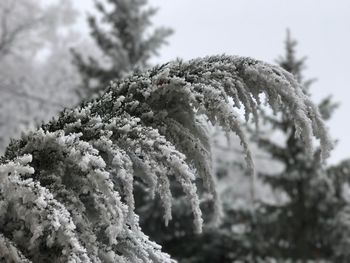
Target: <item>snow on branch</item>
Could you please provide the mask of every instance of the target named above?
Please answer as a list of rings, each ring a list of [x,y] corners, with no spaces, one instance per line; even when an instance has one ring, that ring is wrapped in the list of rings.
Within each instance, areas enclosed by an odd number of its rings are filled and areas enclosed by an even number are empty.
[[[311,153],[313,136],[319,139],[323,158],[327,157],[332,146],[316,106],[311,102],[291,75],[282,69],[253,59],[231,56],[215,56],[185,62],[178,60],[129,77],[113,83],[100,98],[87,102],[73,110],[66,110],[57,118],[36,131],[24,135],[21,140],[12,142],[0,164],[0,247],[4,247],[0,255],[16,262],[22,262],[20,258],[35,262],[57,261],[64,262],[172,262],[170,256],[162,252],[160,246],[149,240],[139,227],[138,217],[134,212],[134,202],[133,187],[135,179],[142,181],[148,188],[152,196],[159,195],[163,205],[165,224],[171,219],[171,208],[172,194],[170,188],[171,180],[177,180],[191,204],[196,230],[200,233],[203,222],[195,178],[201,178],[215,205],[217,215],[220,211],[214,178],[211,173],[210,152],[203,116],[211,123],[221,125],[225,130],[235,132],[240,138],[250,172],[255,173],[248,143],[242,128],[242,123],[236,110],[244,107],[246,121],[252,115],[257,122],[261,94],[265,94],[267,104],[277,112],[281,106],[290,108],[297,131],[297,135],[301,135]]]

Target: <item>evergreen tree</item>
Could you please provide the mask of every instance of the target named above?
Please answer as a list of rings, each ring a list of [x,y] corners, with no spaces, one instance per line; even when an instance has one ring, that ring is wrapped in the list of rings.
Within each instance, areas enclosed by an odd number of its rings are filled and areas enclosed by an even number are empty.
[[[148,211],[149,219],[144,224],[146,233],[155,239],[169,253],[181,262],[277,262],[324,262],[347,262],[349,257],[350,209],[349,203],[350,197],[346,195],[349,183],[349,160],[328,168],[322,165],[319,160],[319,152],[311,155],[302,140],[295,136],[298,129],[292,121],[293,114],[290,109],[283,107],[279,114],[272,115],[262,111],[266,131],[260,133],[256,143],[269,154],[271,165],[264,174],[263,169],[258,169],[258,182],[262,181],[266,185],[260,185],[255,187],[268,186],[276,195],[282,197],[271,202],[257,198],[253,214],[248,204],[240,205],[230,192],[222,195],[224,212],[221,224],[218,228],[206,227],[202,235],[196,236],[191,235],[190,217],[186,207],[186,200],[174,202],[174,221],[170,224],[171,228],[165,228],[160,231],[149,223],[155,221],[159,215],[149,212],[156,210],[154,202],[150,205],[155,207]],[[304,81],[303,74],[305,58],[297,59],[295,53],[296,41],[291,38],[288,31],[286,42],[286,54],[278,60],[279,65],[293,74],[298,81],[302,84],[303,92],[309,95],[309,88],[313,81]],[[328,96],[318,106],[324,120],[328,120],[337,106]],[[271,136],[271,128],[273,133],[278,132],[283,135],[283,142]],[[274,169],[271,161],[282,163],[282,169]],[[207,203],[202,203],[203,211],[207,213],[211,210],[206,208]],[[227,167],[222,169],[220,177],[225,177]],[[230,183],[231,188],[236,186]]]
[[[259,170],[258,179],[266,183],[278,197],[283,197],[270,202],[258,199],[254,213],[244,207],[233,206],[231,199],[225,199],[225,216],[220,231],[212,231],[207,233],[212,237],[207,239],[205,246],[215,248],[215,253],[228,260],[221,262],[233,262],[228,258],[231,254],[235,259],[247,262],[298,262],[347,262],[349,255],[347,247],[349,240],[347,235],[349,227],[349,200],[345,198],[346,192],[344,188],[350,177],[347,168],[348,162],[344,162],[338,165],[328,168],[319,162],[319,154],[310,155],[303,142],[295,136],[297,129],[290,120],[292,113],[287,109],[282,109],[281,113],[273,115],[262,111],[263,118],[266,130],[260,132],[257,141],[258,145],[270,155],[273,161],[279,161],[282,165],[282,169],[268,169],[264,172]],[[310,95],[310,86],[314,80],[304,80],[303,73],[305,66],[305,58],[298,59],[295,54],[297,42],[291,38],[288,31],[286,42],[286,54],[278,59],[279,66],[292,73],[302,85],[305,94]],[[331,97],[326,97],[318,106],[324,120],[328,120],[338,105],[332,102]],[[230,238],[219,244],[210,240],[217,240],[222,233],[230,233]],[[199,252],[196,257],[202,259],[193,262],[204,262]],[[275,137],[275,132],[282,136],[282,141]],[[227,244],[231,244],[231,250],[227,249]],[[253,138],[257,138],[255,132]],[[240,229],[237,233],[234,229]]]
[[[260,177],[276,191],[280,191],[286,194],[287,198],[284,203],[272,204],[263,204],[259,213],[259,234],[264,236],[267,245],[262,253],[279,259],[310,260],[332,259],[334,255],[329,239],[328,222],[335,219],[335,214],[343,204],[334,194],[332,178],[328,177],[324,168],[320,164],[318,154],[310,157],[304,143],[294,136],[298,129],[290,122],[291,112],[286,108],[280,115],[266,116],[265,120],[271,125],[274,130],[282,133],[284,138],[282,143],[270,136],[258,139],[258,143],[270,153],[273,159],[280,161],[285,166],[281,172],[273,174],[260,174]],[[279,65],[293,74],[302,85],[305,93],[309,95],[309,87],[312,81],[304,81],[303,73],[305,58],[297,59],[295,55],[296,42],[290,36],[288,31],[286,42],[286,54],[278,60]],[[329,119],[336,105],[327,98],[319,106],[324,120]]]
[[[296,127],[290,121],[291,114],[287,108],[277,115],[262,113],[264,120],[272,129],[273,133],[278,132],[283,135],[283,141],[276,140],[269,130],[266,137],[261,132],[258,141],[259,146],[267,151],[273,159],[283,164],[283,170],[276,172],[269,170],[265,173],[259,171],[259,179],[263,180],[273,191],[284,198],[271,202],[258,201],[256,210],[253,215],[244,209],[236,209],[227,203],[225,220],[226,224],[226,230],[241,225],[245,231],[234,238],[242,240],[233,250],[238,254],[240,259],[245,258],[250,254],[250,261],[267,262],[272,260],[294,262],[346,262],[348,257],[348,251],[345,247],[349,242],[346,234],[349,228],[349,203],[344,196],[346,192],[344,186],[350,177],[345,167],[347,162],[328,168],[321,165],[318,153],[310,156],[306,147],[295,135]],[[291,39],[288,31],[286,42],[286,54],[278,60],[280,66],[292,73],[303,86],[304,92],[309,95],[309,88],[312,81],[304,81],[302,72],[304,68],[305,58],[297,59],[295,53],[296,41]],[[328,120],[337,106],[328,96],[318,106],[324,120]],[[219,249],[224,254],[228,255],[223,244]]]
[[[79,91],[84,98],[90,98],[102,91],[109,83],[113,79],[118,79],[132,72],[136,69],[144,69],[149,67],[149,60],[153,55],[157,55],[160,47],[166,42],[166,38],[172,33],[172,30],[166,28],[160,27],[150,31],[151,21],[152,16],[156,13],[156,9],[146,7],[147,0],[107,0],[108,5],[103,4],[103,1],[96,0],[96,7],[102,17],[99,21],[95,16],[90,15],[88,20],[91,31],[91,35],[102,54],[100,58],[95,58],[91,56],[86,59],[77,51],[73,51],[75,58],[75,62],[80,72],[83,81],[83,85]]]
[[[242,123],[233,110],[243,104],[248,118],[260,105],[259,95],[265,93],[268,104],[276,110],[282,107],[289,107],[295,124],[311,152],[313,137],[320,139],[322,157],[328,157],[331,144],[317,108],[303,92],[293,77],[281,68],[248,58],[224,56],[216,56],[187,62],[177,61],[152,69],[142,74],[138,73],[113,83],[102,96],[73,110],[67,110],[39,130],[25,134],[20,140],[11,143],[0,163],[0,259],[11,262],[173,262],[169,255],[161,251],[161,247],[150,240],[140,229],[138,216],[134,212],[134,184],[143,184],[152,196],[158,194],[162,203],[165,223],[170,222],[172,215],[172,194],[170,188],[170,179],[174,178],[181,187],[191,208],[195,232],[201,232],[203,223],[200,201],[203,196],[197,189],[195,178],[201,178],[210,196],[217,197],[213,177],[209,170],[208,151],[200,138],[205,141],[206,135],[198,118],[203,115],[210,121],[236,133],[244,146],[247,161],[252,168],[249,147],[242,131]],[[229,103],[229,98],[236,102],[235,106]]]

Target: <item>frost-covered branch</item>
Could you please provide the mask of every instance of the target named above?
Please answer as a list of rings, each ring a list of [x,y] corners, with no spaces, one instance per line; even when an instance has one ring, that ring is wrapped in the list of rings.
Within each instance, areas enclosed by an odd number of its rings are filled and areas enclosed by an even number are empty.
[[[196,186],[196,178],[201,178],[215,205],[216,213],[221,211],[209,160],[210,153],[204,120],[221,125],[225,130],[235,132],[240,139],[250,172],[255,173],[248,144],[236,109],[244,107],[246,121],[252,115],[257,118],[261,94],[265,94],[266,102],[277,112],[281,106],[290,108],[297,132],[304,140],[311,153],[313,135],[320,140],[322,156],[327,158],[331,145],[318,111],[291,75],[282,69],[253,59],[230,56],[215,56],[185,62],[180,60],[166,64],[113,83],[99,99],[85,103],[76,109],[63,112],[61,116],[36,131],[24,135],[21,140],[15,141],[9,146],[0,166],[0,205],[2,213],[0,217],[0,245],[13,248],[12,258],[24,257],[35,262],[43,262],[47,259],[68,262],[172,262],[171,258],[166,254],[141,231],[134,209],[133,182],[137,179],[147,186],[152,196],[159,194],[163,203],[165,224],[171,219],[171,204],[172,196],[170,185],[173,180],[178,181],[192,208],[196,231],[201,232],[203,222],[200,207],[200,195]]]

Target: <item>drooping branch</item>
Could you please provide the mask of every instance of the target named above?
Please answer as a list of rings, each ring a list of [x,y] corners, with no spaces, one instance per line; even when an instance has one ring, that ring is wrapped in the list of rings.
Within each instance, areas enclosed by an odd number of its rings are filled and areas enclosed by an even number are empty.
[[[318,111],[291,75],[282,69],[253,59],[229,56],[215,56],[184,62],[180,60],[157,67],[144,73],[137,73],[123,80],[113,82],[107,91],[98,99],[85,103],[76,109],[63,112],[60,117],[43,126],[40,130],[24,135],[21,140],[15,141],[9,146],[0,166],[0,180],[8,183],[0,185],[0,206],[4,212],[0,217],[0,231],[6,243],[11,242],[23,256],[36,262],[43,262],[48,258],[56,258],[68,262],[153,262],[171,262],[170,257],[162,252],[158,245],[148,240],[139,227],[138,218],[134,212],[133,179],[142,180],[148,187],[153,196],[159,193],[164,209],[164,217],[166,224],[171,218],[171,195],[170,184],[175,179],[181,186],[191,205],[196,229],[200,233],[203,223],[200,206],[200,198],[196,185],[196,178],[201,178],[215,204],[216,214],[221,210],[209,160],[210,152],[203,116],[212,123],[221,125],[225,130],[235,132],[241,140],[248,167],[253,175],[254,168],[248,143],[242,128],[242,121],[235,109],[244,107],[246,121],[253,115],[256,120],[262,93],[273,110],[278,111],[281,106],[290,108],[298,135],[301,135],[311,153],[313,135],[320,140],[322,156],[327,158],[331,144]]]

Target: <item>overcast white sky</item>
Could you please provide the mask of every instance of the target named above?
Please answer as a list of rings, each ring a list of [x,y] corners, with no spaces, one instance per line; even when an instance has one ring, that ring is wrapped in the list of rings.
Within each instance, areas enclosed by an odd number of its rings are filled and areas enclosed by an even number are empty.
[[[203,56],[226,53],[227,54],[249,56],[271,62],[284,52],[283,42],[286,34],[286,28],[290,28],[292,34],[299,42],[298,55],[308,57],[307,63],[308,69],[304,72],[307,78],[317,78],[318,80],[311,89],[314,101],[319,101],[327,95],[332,94],[335,100],[341,103],[341,107],[337,110],[328,125],[332,136],[340,141],[333,153],[330,162],[333,163],[345,158],[350,158],[350,58],[350,0],[216,0],[149,0],[150,5],[160,8],[158,13],[153,20],[155,25],[163,25],[175,29],[175,34],[169,38],[169,45],[162,49],[159,58],[155,59],[155,63],[161,63],[179,57],[187,59]],[[74,4],[82,10],[93,10],[93,0],[74,0]],[[79,26],[82,30],[86,30],[82,19]]]

